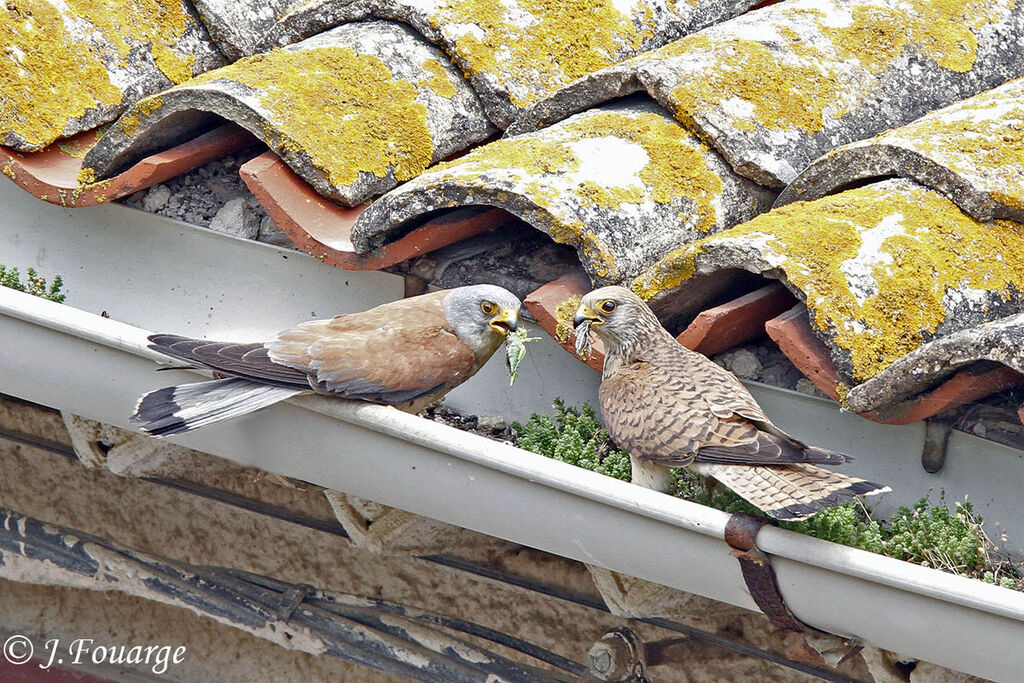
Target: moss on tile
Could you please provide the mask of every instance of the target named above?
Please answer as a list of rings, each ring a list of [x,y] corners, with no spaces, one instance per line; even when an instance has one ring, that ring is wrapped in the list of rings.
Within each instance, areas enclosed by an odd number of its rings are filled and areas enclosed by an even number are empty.
[[[390,170],[398,181],[408,180],[425,170],[433,159],[434,145],[427,123],[427,108],[415,100],[418,93],[415,85],[394,75],[380,59],[345,46],[273,51],[253,56],[197,77],[189,85],[200,85],[224,78],[257,90],[260,105],[268,111],[272,120],[268,138],[276,133],[282,135],[275,151],[285,153],[304,152],[335,187],[352,185],[361,171],[385,178]]]
[[[515,6],[522,11],[513,16],[504,4],[490,0],[462,0],[457,2],[447,2],[430,17],[431,24],[454,42],[454,51],[471,75],[488,74],[509,90],[512,103],[519,107],[525,107],[544,95],[584,75],[618,62],[621,54],[631,54],[639,50],[645,38],[653,37],[656,25],[652,12],[644,2],[639,5],[644,14],[638,29],[631,17],[619,12],[612,0],[520,0]],[[473,27],[458,34],[453,31],[467,27]]]
[[[762,251],[785,272],[788,281],[805,294],[815,328],[828,332],[837,346],[851,353],[854,382],[863,382],[926,341],[948,315],[942,301],[948,292],[970,288],[994,292],[1004,300],[1019,298],[1024,286],[1024,261],[1002,256],[1024,253],[1024,225],[1008,221],[981,223],[963,214],[952,202],[933,191],[908,184],[900,188],[869,186],[810,202],[799,202],[781,207],[737,227],[706,238],[670,254],[635,281],[633,289],[646,299],[681,285],[694,274],[697,255],[722,240],[754,239],[763,244]],[[852,291],[847,266],[855,260],[870,274],[869,293]],[[874,250],[863,244],[863,233],[881,226],[884,220],[893,228]]]
[[[451,81],[449,75],[440,61],[433,59],[429,59],[422,62],[422,67],[434,75],[431,78],[422,80],[417,84],[428,87],[439,96],[449,99],[455,96],[457,92],[455,85]]]

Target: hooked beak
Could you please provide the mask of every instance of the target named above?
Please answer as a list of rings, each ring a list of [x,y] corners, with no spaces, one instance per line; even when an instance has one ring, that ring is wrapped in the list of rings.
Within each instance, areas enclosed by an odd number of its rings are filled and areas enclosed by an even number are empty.
[[[514,310],[505,309],[496,315],[488,324],[501,335],[506,335],[510,332],[514,332],[517,328],[518,322],[518,313]]]
[[[573,327],[576,328],[585,321],[590,321],[593,326],[604,324],[604,320],[594,313],[589,306],[584,305],[580,305],[575,314],[573,320]]]

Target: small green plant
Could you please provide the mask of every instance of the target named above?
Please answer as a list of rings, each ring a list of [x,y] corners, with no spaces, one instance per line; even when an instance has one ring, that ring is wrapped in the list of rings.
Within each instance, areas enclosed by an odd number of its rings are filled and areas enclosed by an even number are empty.
[[[988,536],[970,503],[956,501],[950,510],[941,499],[938,505],[931,505],[926,497],[912,507],[900,507],[889,522],[875,521],[860,501],[827,509],[805,520],[779,523],[782,528],[841,544],[966,576],[1016,590],[1024,590],[1024,576],[1019,565],[1013,563]],[[630,479],[629,454],[614,447],[592,408],[585,403],[579,410],[565,406],[561,399],[554,399],[555,418],[533,414],[525,425],[514,423],[520,447],[559,460],[626,481]],[[685,499],[730,513],[742,512],[765,517],[763,513],[730,490],[710,479],[681,468],[674,471],[671,493]]]
[[[515,422],[513,426],[518,436],[517,442],[520,447],[554,459],[626,481],[630,480],[630,466],[628,453],[614,447],[592,408],[585,403],[580,410],[566,407],[560,398],[556,398],[553,407],[555,411],[554,419],[547,415],[532,414],[525,425]]]
[[[46,279],[38,275],[34,268],[27,268],[27,282],[22,283],[20,273],[17,268],[10,268],[0,263],[0,285],[59,303],[63,303],[66,295],[60,291],[64,283],[60,275],[55,276],[51,285],[48,289]]]

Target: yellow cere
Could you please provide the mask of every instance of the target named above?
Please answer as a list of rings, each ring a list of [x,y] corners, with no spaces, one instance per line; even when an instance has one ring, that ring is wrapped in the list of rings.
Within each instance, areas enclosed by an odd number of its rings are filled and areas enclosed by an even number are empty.
[[[591,263],[595,273],[601,277],[616,278],[617,270],[614,255],[572,210],[573,203],[563,201],[567,195],[574,195],[580,206],[619,210],[623,204],[650,202],[665,204],[681,199],[688,200],[692,216],[681,216],[681,221],[692,220],[697,230],[709,233],[717,223],[714,201],[722,192],[722,179],[707,165],[708,148],[670,118],[650,112],[632,113],[608,111],[596,111],[546,130],[543,134],[502,139],[481,147],[461,158],[435,167],[432,183],[448,178],[475,186],[483,174],[490,172],[496,177],[514,177],[516,185],[532,203],[544,210],[551,219],[550,235],[555,241],[576,245]],[[581,161],[572,146],[575,141],[615,137],[637,145],[647,155],[647,163],[638,173],[640,183],[623,186],[613,186],[576,178],[582,173]]]
[[[427,107],[415,101],[418,91],[414,84],[394,76],[390,69],[376,56],[359,53],[347,46],[274,51],[246,58],[226,67],[208,72],[190,82],[190,86],[226,79],[251,87],[259,92],[260,105],[269,111],[275,127],[282,135],[277,152],[305,152],[335,187],[351,185],[362,171],[383,178],[392,170],[396,179],[402,181],[415,177],[430,165],[434,152],[433,140],[427,125]]]
[[[105,63],[93,45],[69,33],[68,25],[78,25],[82,33],[90,32],[98,39],[114,45],[124,66],[138,58],[131,50],[143,45],[150,49],[157,67],[173,82],[182,82],[192,76],[193,56],[176,52],[174,45],[187,29],[189,19],[180,3],[154,0],[66,0],[67,16],[63,15],[48,0],[6,0],[0,14],[0,82],[4,91],[0,101],[0,127],[17,131],[30,145],[41,147],[62,136],[64,123],[98,107],[119,105],[122,98],[122,90],[110,81]]]
[[[510,92],[512,104],[523,107],[582,76],[618,62],[624,56],[635,54],[647,39],[653,38],[656,26],[653,13],[645,2],[638,3],[639,29],[631,17],[619,11],[612,0],[521,0],[510,7],[493,0],[449,0],[429,18],[433,25],[454,41],[454,52],[471,75],[489,74]]]
[[[864,382],[902,356],[924,343],[946,316],[943,300],[949,290],[971,288],[995,292],[1004,300],[1019,297],[1024,284],[1024,260],[1002,257],[1024,253],[1024,225],[1009,221],[978,222],[962,213],[952,202],[933,191],[909,184],[898,188],[869,186],[810,202],[798,202],[774,210],[737,227],[703,239],[666,257],[634,282],[634,291],[648,299],[693,277],[697,257],[721,240],[752,239],[764,244],[762,251],[784,271],[789,282],[805,293],[815,328],[829,332],[837,345],[851,353],[854,382]],[[851,268],[870,275],[870,291],[856,291],[849,285]],[[865,234],[873,241],[865,246]]]

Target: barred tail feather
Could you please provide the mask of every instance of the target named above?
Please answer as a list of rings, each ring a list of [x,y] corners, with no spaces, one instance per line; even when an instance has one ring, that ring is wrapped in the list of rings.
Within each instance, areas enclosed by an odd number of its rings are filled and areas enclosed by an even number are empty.
[[[235,377],[168,387],[150,392],[141,397],[130,420],[148,434],[155,436],[165,436],[184,433],[217,422],[246,414],[304,392],[303,390],[271,386]]]
[[[849,502],[859,495],[871,495],[891,491],[889,487],[811,465],[795,464],[784,466],[698,465],[693,466],[699,473],[714,477],[749,502],[773,518],[791,521],[804,519],[822,510]]]

